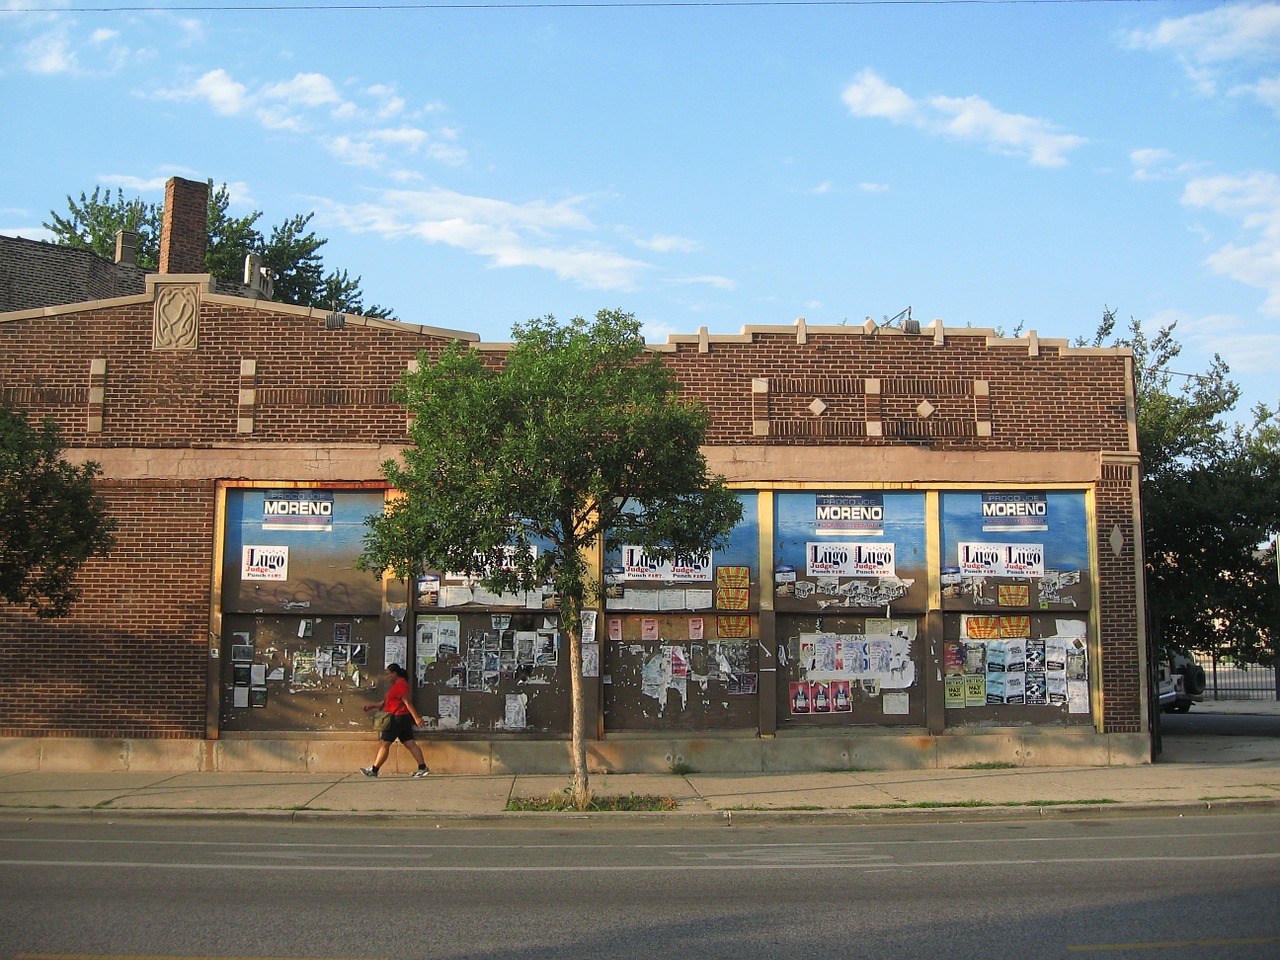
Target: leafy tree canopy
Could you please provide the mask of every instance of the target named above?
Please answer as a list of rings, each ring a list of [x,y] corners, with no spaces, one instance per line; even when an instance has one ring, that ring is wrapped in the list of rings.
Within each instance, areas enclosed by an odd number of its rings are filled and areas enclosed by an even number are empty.
[[[1218,651],[1242,662],[1274,663],[1280,616],[1280,594],[1273,537],[1280,528],[1280,416],[1265,404],[1254,407],[1244,418],[1233,417],[1241,392],[1218,355],[1205,373],[1179,373],[1170,369],[1182,350],[1173,323],[1150,334],[1132,319],[1128,335],[1113,342],[1133,349],[1137,400],[1138,437],[1143,467],[1142,487],[1149,618],[1158,642],[1184,650]],[[1113,337],[1115,312],[1106,310],[1094,341],[1098,345]]]
[[[257,252],[275,276],[275,296],[280,302],[333,309],[352,314],[389,319],[395,318],[391,309],[377,305],[364,306],[359,277],[351,278],[346,270],[326,270],[318,250],[328,241],[308,229],[314,213],[293,215],[272,228],[267,238],[257,228],[261,210],[239,218],[228,215],[229,193],[225,184],[216,187],[210,182],[205,269],[221,282],[242,284],[246,254]],[[77,201],[68,195],[66,215],[51,210],[51,220],[42,225],[54,234],[56,244],[87,249],[109,259],[114,257],[116,232],[122,229],[137,233],[136,263],[145,270],[158,270],[163,204],[146,203],[140,198],[127,198],[119,187],[113,197],[111,191],[96,186],[91,194],[81,193]]]
[[[384,475],[403,496],[370,520],[363,567],[411,578],[424,568],[468,573],[494,590],[533,589],[548,583],[559,600],[561,630],[568,636],[574,696],[574,796],[585,804],[587,787],[582,717],[580,617],[585,606],[600,594],[583,554],[603,537],[606,545],[635,544],[663,557],[720,546],[741,516],[741,503],[719,478],[709,477],[700,448],[709,420],[704,408],[679,396],[679,383],[659,359],[646,353],[634,315],[602,309],[591,322],[578,318],[561,325],[551,316],[514,327],[513,348],[500,365],[457,343],[403,378],[398,399],[412,412],[411,441],[401,460],[384,463]]]
[[[113,542],[114,521],[109,517],[104,499],[93,490],[93,479],[100,470],[94,462],[77,467],[65,462],[58,432],[51,420],[35,429],[22,412],[0,402],[0,601],[32,608],[41,619],[67,615],[79,592],[72,583],[77,572],[89,558],[106,553]]]

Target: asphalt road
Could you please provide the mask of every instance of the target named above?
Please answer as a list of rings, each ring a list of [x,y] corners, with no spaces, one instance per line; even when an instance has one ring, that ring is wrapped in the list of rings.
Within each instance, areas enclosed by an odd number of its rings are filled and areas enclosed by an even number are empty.
[[[1068,957],[1151,958],[1192,955],[1205,960],[1271,960],[1280,954],[1280,816],[1235,816],[967,824],[746,828],[410,829],[214,823],[4,821],[0,831],[0,957],[18,960],[119,957],[318,958],[448,958],[458,960],[758,958],[979,958],[985,960]]]
[[[1198,712],[1194,704],[1191,711],[1185,714],[1161,713],[1162,732],[1165,737],[1182,737],[1219,736],[1280,738],[1280,715],[1266,714],[1221,714]]]

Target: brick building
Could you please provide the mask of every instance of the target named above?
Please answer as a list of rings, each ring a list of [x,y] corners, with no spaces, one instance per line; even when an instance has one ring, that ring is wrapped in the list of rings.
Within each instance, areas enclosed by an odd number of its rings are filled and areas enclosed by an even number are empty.
[[[585,658],[595,766],[609,770],[942,767],[974,762],[1144,763],[1150,757],[1131,356],[1124,350],[1070,347],[1066,341],[932,325],[811,327],[801,320],[730,335],[682,334],[652,348],[712,414],[705,455],[743,499],[744,517],[726,549],[679,565],[656,564],[625,548],[599,560],[607,595]],[[160,273],[146,276],[143,292],[0,312],[0,397],[60,425],[71,461],[95,460],[119,530],[116,549],[83,571],[84,597],[67,620],[43,623],[0,605],[0,766],[96,762],[228,769],[355,768],[371,738],[361,706],[373,699],[385,662],[408,664],[437,770],[566,770],[570,680],[557,622],[540,595],[496,596],[435,570],[410,586],[355,571],[365,521],[389,495],[378,468],[406,442],[406,412],[391,399],[400,374],[458,339],[499,359],[505,348],[469,333],[316,311],[227,294],[198,272],[204,235],[196,183],[171,182]]]

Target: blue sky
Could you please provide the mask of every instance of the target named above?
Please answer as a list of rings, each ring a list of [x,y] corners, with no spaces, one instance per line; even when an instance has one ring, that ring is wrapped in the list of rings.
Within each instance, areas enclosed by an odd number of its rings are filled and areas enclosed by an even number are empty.
[[[1044,338],[1091,335],[1106,304],[1152,328],[1176,319],[1185,350],[1175,369],[1197,373],[1219,351],[1253,403],[1280,401],[1280,88],[1280,2],[1156,2],[707,4],[408,4],[413,9],[264,9],[274,4],[0,0],[0,234],[45,237],[39,225],[71,195],[102,185],[158,201],[170,175],[229,184],[235,214],[263,210],[262,227],[313,209],[327,264],[361,276],[367,300],[393,307],[400,319],[506,339],[513,323],[548,313],[564,318],[619,306],[643,320],[651,342],[672,333],[737,332],[746,324],[859,324],[907,309],[922,323],[1035,330]]]

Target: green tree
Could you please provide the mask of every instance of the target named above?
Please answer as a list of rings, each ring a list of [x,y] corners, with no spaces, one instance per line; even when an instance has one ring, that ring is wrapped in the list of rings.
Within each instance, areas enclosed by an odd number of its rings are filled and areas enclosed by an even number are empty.
[[[1219,355],[1204,373],[1182,373],[1170,369],[1182,350],[1172,323],[1150,335],[1133,319],[1128,335],[1113,342],[1133,348],[1139,446],[1142,459],[1142,493],[1149,621],[1158,643],[1178,649],[1223,652],[1243,662],[1274,662],[1280,603],[1273,538],[1280,525],[1280,421],[1275,410],[1260,404],[1242,418],[1233,416],[1241,394]],[[1098,345],[1113,336],[1115,311],[1106,310],[1094,342]]]
[[[242,284],[246,254],[260,252],[264,265],[275,272],[275,298],[281,303],[328,308],[365,316],[394,319],[394,312],[383,306],[364,307],[359,275],[352,279],[345,270],[326,270],[318,250],[328,241],[307,228],[315,213],[293,215],[272,228],[268,239],[256,228],[262,213],[256,210],[240,218],[228,214],[230,199],[226,184],[215,187],[211,179],[207,225],[206,270],[221,282]],[[110,190],[96,187],[90,196],[82,192],[78,201],[67,195],[68,213],[50,212],[51,220],[41,224],[53,233],[56,244],[90,250],[107,259],[114,258],[116,233],[123,229],[137,233],[136,263],[145,270],[158,270],[163,205],[147,204],[139,198],[126,198],[119,188],[113,198]]]
[[[245,216],[236,218],[227,213],[231,197],[225,184],[216,187],[209,181],[210,193],[207,222],[206,270],[219,280],[238,284],[243,283],[245,258],[248,253],[262,250],[263,239],[255,226],[262,214],[256,210]]]
[[[90,250],[107,259],[114,259],[116,233],[121,229],[137,233],[136,262],[143,270],[157,270],[162,217],[161,208],[154,204],[147,204],[139,198],[126,198],[119,187],[113,200],[111,190],[96,186],[90,196],[81,191],[78,201],[67,195],[67,216],[51,210],[51,220],[41,225],[53,233],[56,244]]]
[[[362,566],[411,578],[424,569],[465,572],[495,590],[548,589],[557,597],[560,627],[568,642],[572,690],[573,795],[580,808],[589,802],[582,675],[581,618],[583,610],[602,596],[585,552],[603,540],[606,550],[624,544],[641,545],[660,557],[721,546],[741,514],[741,503],[719,477],[710,477],[700,449],[709,418],[702,406],[680,398],[678,382],[660,360],[646,352],[633,315],[602,309],[592,322],[577,318],[562,326],[549,316],[513,328],[513,347],[499,367],[458,342],[402,379],[398,397],[412,414],[411,441],[399,460],[383,464],[384,475],[404,497],[392,501],[384,514],[370,518]]]
[[[79,593],[73,582],[77,572],[89,558],[106,553],[113,542],[114,521],[109,517],[105,500],[93,490],[93,480],[99,473],[98,465],[91,462],[77,468],[65,461],[58,431],[50,419],[37,429],[31,426],[23,412],[0,403],[0,601],[32,608],[41,619],[65,616]]]

